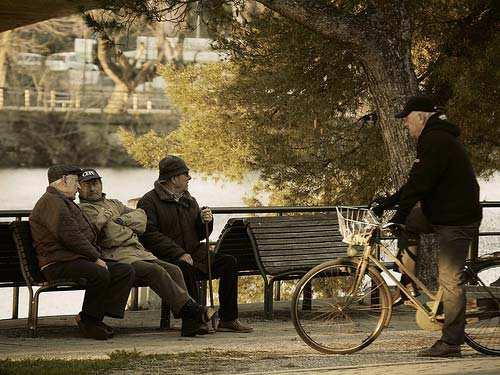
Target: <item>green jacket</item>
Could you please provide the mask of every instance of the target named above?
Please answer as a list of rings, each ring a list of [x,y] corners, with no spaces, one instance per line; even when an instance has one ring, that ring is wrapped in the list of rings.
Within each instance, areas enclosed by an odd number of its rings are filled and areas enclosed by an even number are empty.
[[[145,249],[139,241],[138,236],[145,231],[147,219],[145,212],[141,209],[130,209],[117,200],[105,198],[105,193],[99,201],[92,202],[80,199],[80,206],[84,213],[86,214],[98,233],[98,241],[104,258],[130,264],[140,260],[152,260],[157,259],[154,255]]]

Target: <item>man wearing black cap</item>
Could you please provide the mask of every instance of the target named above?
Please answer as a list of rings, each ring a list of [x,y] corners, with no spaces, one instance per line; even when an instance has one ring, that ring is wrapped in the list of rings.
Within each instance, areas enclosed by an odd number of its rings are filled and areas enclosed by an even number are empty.
[[[381,203],[375,210],[380,212],[399,203],[396,213],[386,226],[391,229],[402,228],[402,235],[409,245],[416,245],[420,233],[436,233],[439,244],[439,283],[443,290],[443,306],[445,317],[441,339],[428,349],[422,351],[417,355],[427,357],[461,356],[460,345],[464,343],[465,311],[464,275],[463,270],[468,249],[472,240],[477,234],[482,215],[479,199],[479,188],[473,168],[465,150],[458,138],[460,133],[459,128],[447,120],[443,112],[428,97],[418,96],[409,99],[402,112],[396,114],[396,118],[402,118],[409,130],[411,136],[417,139],[417,156],[410,172],[408,180],[398,192]],[[415,252],[415,246],[411,252]]]
[[[190,294],[193,298],[198,299],[197,280],[207,279],[208,265],[208,255],[204,246],[200,241],[206,238],[205,223],[209,224],[209,234],[213,227],[213,217],[211,212],[208,208],[200,209],[196,199],[189,194],[188,187],[190,179],[189,170],[184,160],[176,156],[169,155],[159,162],[159,178],[154,184],[154,189],[144,195],[138,202],[138,206],[146,212],[148,220],[145,233],[140,238],[145,247],[151,251],[159,258],[178,265],[182,271]],[[215,277],[220,277],[219,292],[219,300],[220,304],[219,313],[220,322],[218,327],[218,331],[251,332],[252,328],[243,324],[238,319],[236,258],[227,255],[215,254],[211,257],[211,267]]]
[[[132,265],[135,272],[136,280],[140,285],[146,285],[150,287],[163,299],[168,301],[172,307],[174,316],[182,318],[181,335],[191,337],[197,334],[202,324],[209,320],[215,311],[201,306],[190,297],[187,291],[182,272],[177,266],[160,260],[142,246],[138,238],[138,234],[142,234],[146,227],[147,216],[142,209],[132,209],[122,204],[119,200],[109,199],[102,192],[102,183],[101,178],[95,169],[84,169],[79,180],[81,186],[79,192],[80,206],[98,233],[99,243],[103,253],[107,258]]]
[[[113,335],[112,328],[103,323],[104,316],[123,318],[124,310],[134,278],[134,271],[129,265],[101,259],[102,255],[96,243],[96,233],[83,213],[73,201],[79,187],[78,176],[81,172],[80,168],[66,165],[59,165],[48,168],[49,186],[44,194],[38,201],[32,211],[29,218],[32,236],[41,270],[47,280],[72,280],[81,284],[86,290],[81,312],[75,318],[83,336],[105,341]]]

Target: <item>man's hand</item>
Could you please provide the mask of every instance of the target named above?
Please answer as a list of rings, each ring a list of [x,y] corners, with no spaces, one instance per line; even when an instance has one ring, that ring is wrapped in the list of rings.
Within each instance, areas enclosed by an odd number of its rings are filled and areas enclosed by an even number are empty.
[[[386,198],[384,197],[377,197],[373,199],[373,201],[369,204],[369,208],[377,217],[381,218],[386,208]]]
[[[99,211],[99,212],[96,219],[96,225],[99,229],[101,228],[112,218],[113,214],[111,210],[105,209],[101,211]]]
[[[385,223],[382,227],[383,230],[387,230],[391,232],[395,237],[399,237],[401,234],[401,232],[405,230],[405,226],[402,224],[391,222]]]
[[[193,265],[193,260],[190,254],[186,253],[179,257],[180,262],[181,261],[183,261],[191,265]]]
[[[96,263],[97,265],[106,269],[108,269],[107,265],[102,259],[98,259],[95,261],[95,265]]]
[[[202,211],[200,212],[202,221],[206,223],[209,222],[211,222],[213,219],[213,215],[210,209],[211,208],[206,207],[200,210]]]

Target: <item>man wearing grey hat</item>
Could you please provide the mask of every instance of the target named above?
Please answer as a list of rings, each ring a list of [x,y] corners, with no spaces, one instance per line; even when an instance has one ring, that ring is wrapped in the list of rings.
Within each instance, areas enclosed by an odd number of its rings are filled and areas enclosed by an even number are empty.
[[[47,280],[73,280],[81,284],[86,290],[81,312],[75,318],[80,330],[85,337],[101,340],[105,340],[113,336],[113,329],[102,321],[104,317],[123,318],[125,307],[131,287],[134,281],[134,271],[129,265],[105,260],[96,242],[97,236],[85,215],[73,201],[79,188],[78,177],[82,170],[78,167],[66,165],[56,165],[48,169],[49,186],[43,196],[38,200],[29,217],[31,232],[41,271]]]
[[[146,230],[140,238],[145,247],[151,251],[159,258],[178,265],[182,271],[190,295],[198,300],[197,280],[203,280],[208,278],[208,255],[204,246],[200,241],[206,238],[205,223],[211,233],[213,226],[213,216],[209,208],[200,209],[196,199],[189,194],[188,187],[190,179],[189,170],[184,160],[176,156],[169,155],[159,162],[159,178],[154,184],[154,189],[144,195],[138,202],[138,207],[143,209],[146,213],[148,218]],[[214,254],[210,259],[214,277],[220,278],[219,291],[219,331],[250,332],[254,329],[238,321],[236,258],[228,255]]]
[[[417,96],[409,99],[402,112],[396,114],[396,118],[403,119],[412,137],[417,139],[417,156],[407,181],[397,193],[379,203],[374,209],[380,213],[385,209],[400,204],[395,214],[386,227],[400,233],[408,246],[409,252],[415,254],[419,233],[436,233],[439,244],[439,283],[443,290],[443,306],[445,318],[441,338],[431,347],[420,352],[417,356],[430,357],[461,356],[460,345],[464,343],[465,312],[466,304],[463,283],[465,279],[463,272],[466,257],[471,241],[477,234],[482,215],[479,199],[479,186],[471,163],[463,146],[459,140],[460,131],[458,127],[447,121],[445,114],[439,109],[429,97]]]
[[[197,334],[202,324],[209,320],[215,311],[199,305],[189,296],[181,270],[177,266],[160,260],[144,248],[138,239],[138,235],[143,233],[146,227],[147,216],[142,209],[132,209],[115,199],[108,199],[102,191],[102,182],[101,177],[95,169],[84,169],[79,180],[81,186],[79,192],[80,206],[96,229],[103,254],[108,258],[131,265],[135,272],[136,282],[151,287],[161,298],[166,300],[170,303],[175,317],[182,318],[181,336],[193,337]]]

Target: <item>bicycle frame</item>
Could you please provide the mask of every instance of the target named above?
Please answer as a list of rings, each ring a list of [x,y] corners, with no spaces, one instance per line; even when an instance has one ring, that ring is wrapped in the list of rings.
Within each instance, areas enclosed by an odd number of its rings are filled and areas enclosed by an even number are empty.
[[[421,310],[428,316],[431,321],[435,321],[439,306],[439,302],[441,301],[443,294],[441,286],[436,293],[431,292],[418,278],[403,265],[401,261],[382,245],[377,242],[378,238],[374,233],[378,230],[374,230],[372,237],[368,243],[364,248],[359,265],[354,285],[356,289],[369,263],[371,262],[377,266],[379,272],[385,272],[388,276],[396,285],[408,298],[413,303],[417,310]],[[380,255],[380,251],[398,266],[400,270],[404,272],[423,292],[431,301],[435,301],[434,305],[432,309],[422,303],[411,294],[408,290],[389,270],[377,257],[372,254],[376,253]]]

